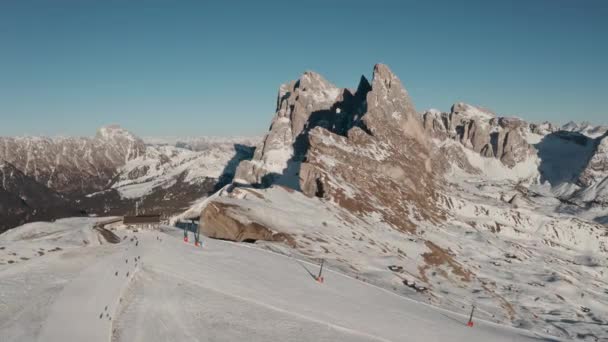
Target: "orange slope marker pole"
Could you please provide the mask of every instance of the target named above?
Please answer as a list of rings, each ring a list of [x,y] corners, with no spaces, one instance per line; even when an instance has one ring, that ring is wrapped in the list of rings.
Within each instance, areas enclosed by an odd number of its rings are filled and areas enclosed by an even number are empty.
[[[472,322],[473,315],[475,308],[474,304],[472,307],[472,309],[470,315],[468,323],[467,321],[467,326],[469,327],[473,327],[474,325],[473,320]]]
[[[323,283],[324,281],[324,279],[322,275],[323,267],[324,263],[324,259],[322,259],[321,262],[321,264],[318,276],[316,277],[316,281],[320,283]]]

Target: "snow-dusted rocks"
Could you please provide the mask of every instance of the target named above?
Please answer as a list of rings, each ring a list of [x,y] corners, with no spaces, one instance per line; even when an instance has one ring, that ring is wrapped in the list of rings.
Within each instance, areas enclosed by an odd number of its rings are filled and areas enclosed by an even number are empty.
[[[201,232],[208,237],[224,239],[241,242],[254,242],[258,240],[284,242],[292,246],[294,245],[293,239],[287,234],[282,232],[278,233],[255,221],[247,219],[243,221],[243,217],[238,214],[238,207],[232,204],[217,201],[209,203],[200,220],[202,223]],[[254,191],[250,190],[251,195],[255,195]],[[233,212],[235,206],[237,210]]]
[[[366,98],[367,112],[363,115],[362,119],[365,129],[369,131],[372,136],[387,140],[392,140],[396,143],[395,139],[414,139],[418,143],[426,147],[428,141],[419,118],[415,110],[409,95],[399,80],[386,65],[381,64],[377,64],[374,68],[372,84],[371,90],[367,93]]]
[[[604,208],[604,213],[608,212],[608,191],[608,176],[600,180],[585,188],[583,188],[573,193],[570,198],[576,202],[584,204],[595,205],[599,206]],[[605,217],[601,217],[597,220],[603,222],[604,224],[608,215]]]
[[[494,157],[494,149],[491,143],[490,128],[487,122],[474,119],[463,125],[464,129],[460,140],[462,144],[485,157]]]
[[[435,208],[437,182],[431,159],[430,141],[415,110],[411,99],[399,80],[387,66],[379,64],[375,66],[371,87],[364,77],[355,92],[346,89],[338,90],[317,74],[306,72],[300,80],[280,88],[277,113],[263,144],[258,146],[252,161],[245,161],[240,164],[236,176],[237,180],[267,186],[275,183],[285,185],[308,195],[326,199],[361,215],[374,214],[378,205],[387,208],[383,213],[384,219],[400,230],[415,230],[414,222],[401,214],[415,208],[421,219],[436,220],[443,214]]]
[[[506,128],[498,133],[497,144],[497,150],[496,155],[506,166],[513,167],[517,164],[524,161],[532,155],[533,151],[531,147],[522,136],[518,127],[513,128]]]
[[[604,136],[597,138],[594,143],[595,145],[594,151],[585,168],[582,172],[579,178],[580,183],[586,186],[589,186],[598,183],[608,176],[608,132]]]
[[[504,117],[498,117],[491,111],[464,103],[457,103],[452,106],[450,113],[441,113],[435,110],[426,112],[422,115],[425,130],[433,137],[442,140],[450,138],[459,141],[463,146],[472,150],[487,158],[496,158],[509,167],[513,167],[517,164],[526,161],[533,153],[533,149],[523,136],[529,131],[529,125],[521,119]]]
[[[81,204],[99,215],[120,215],[134,210],[136,201],[140,212],[152,212],[170,216],[180,212],[204,199],[224,185],[232,181],[236,168],[240,161],[251,158],[253,151],[252,147],[247,145],[251,141],[247,138],[239,139],[201,139],[174,141],[172,145],[157,139],[156,144],[147,144],[145,153],[129,161],[117,170],[117,175],[106,190],[86,195]]]
[[[297,140],[311,123],[317,123],[323,120],[325,116],[331,115],[340,110],[331,107],[337,102],[343,90],[336,87],[318,74],[313,72],[305,72],[297,81],[293,81],[280,87],[277,99],[277,107],[275,116],[272,121],[270,130],[261,143],[257,146],[255,154],[252,160],[243,162],[237,170],[236,176],[237,180],[254,184],[268,184],[280,176],[289,177],[286,171],[292,163],[297,163],[302,157],[303,151],[302,140]]]
[[[300,186],[306,195],[324,198],[360,215],[370,215],[377,212],[377,207],[385,208],[381,215],[397,229],[405,231],[415,230],[415,224],[403,214],[414,207],[422,219],[436,220],[443,216],[434,204],[437,198],[438,170],[434,170],[431,160],[430,141],[424,132],[421,122],[407,93],[395,75],[385,65],[377,65],[374,69],[373,79],[371,89],[367,94],[367,112],[361,117],[361,126],[352,127],[344,137],[321,127],[314,128],[309,135],[309,148],[300,173]]]
[[[596,138],[601,136],[605,134],[608,130],[608,125],[599,125],[595,126],[588,122],[577,123],[570,121],[562,126],[560,130],[564,131],[580,133],[591,138]]]
[[[108,125],[110,126],[105,126],[99,129],[96,135],[96,139],[98,139],[107,142],[110,148],[109,155],[110,158],[118,158],[124,156],[123,160],[126,161],[136,158],[144,153],[145,149],[143,140],[117,125]],[[116,164],[120,164],[122,160],[113,160]]]
[[[551,123],[546,121],[544,122],[539,124],[535,124],[535,123],[530,124],[530,131],[535,134],[544,136],[545,135],[550,134],[558,130],[557,129],[552,123]]]

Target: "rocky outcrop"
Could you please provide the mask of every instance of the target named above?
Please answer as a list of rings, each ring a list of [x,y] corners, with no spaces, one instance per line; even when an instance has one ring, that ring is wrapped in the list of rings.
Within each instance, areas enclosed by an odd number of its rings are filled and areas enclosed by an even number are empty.
[[[497,143],[497,151],[496,155],[502,163],[510,167],[514,167],[518,163],[525,161],[532,153],[532,149],[525,140],[517,129],[510,129],[499,132],[498,136]]]
[[[546,121],[540,124],[536,124],[534,123],[530,124],[530,131],[535,134],[540,135],[547,135],[556,132],[558,129],[551,123]]]
[[[584,205],[597,208],[600,210],[608,208],[608,175],[602,179],[595,182],[589,186],[585,188],[579,189],[578,191],[574,192],[572,196],[570,196],[570,200],[580,205]],[[608,215],[607,215],[605,219],[608,218]]]
[[[366,130],[373,136],[382,139],[386,142],[396,142],[403,139],[410,139],[427,148],[429,142],[409,95],[399,80],[390,70],[386,65],[378,64],[374,69],[372,88],[367,94],[367,111],[363,116],[362,121]]]
[[[491,111],[463,103],[457,103],[452,106],[450,113],[441,113],[435,110],[425,112],[422,116],[425,131],[433,137],[440,140],[451,139],[458,141],[465,147],[479,153],[482,157],[496,158],[509,167],[513,167],[518,163],[524,161],[534,153],[533,149],[523,137],[524,132],[530,131],[529,125],[521,119],[504,117],[498,117]]]
[[[212,238],[222,239],[240,242],[254,242],[258,240],[284,242],[293,245],[293,240],[289,235],[282,233],[275,233],[270,229],[259,223],[248,220],[241,216],[234,210],[235,206],[228,203],[217,202],[213,202],[206,206],[201,215],[200,220],[202,223],[201,228],[201,232],[205,235]]]
[[[422,114],[423,126],[425,130],[430,137],[437,138],[441,140],[448,138],[449,134],[447,120],[448,120],[447,113],[442,113],[438,110],[434,109],[430,109]]]
[[[446,169],[441,154],[435,154],[430,140],[407,92],[399,80],[386,65],[378,64],[374,68],[371,85],[364,76],[355,90],[337,88],[316,73],[307,72],[297,81],[281,86],[277,102],[277,110],[269,132],[257,147],[252,160],[240,162],[235,178],[236,183],[248,183],[257,186],[283,185],[312,197],[317,197],[334,203],[354,214],[361,216],[378,214],[378,207],[383,207],[381,219],[397,230],[415,232],[415,220],[441,221],[444,213],[437,207],[438,189],[441,185],[438,175]],[[204,209],[203,218],[213,209]],[[258,238],[268,237],[264,231]]]
[[[252,160],[241,163],[236,172],[236,178],[240,181],[255,184],[269,184],[276,178],[284,174],[288,168],[288,164],[299,157],[301,147],[296,145],[297,137],[301,134],[309,120],[319,121],[336,110],[333,106],[340,94],[340,89],[336,87],[314,72],[305,72],[299,80],[282,85],[279,90],[276,112],[271,124],[270,130],[261,143],[256,146],[256,150]]]
[[[485,157],[494,157],[494,150],[491,144],[490,128],[488,124],[477,119],[473,119],[463,124],[464,128],[460,140],[462,144]]]
[[[324,127],[339,134],[345,134],[348,129],[358,123],[364,111],[364,103],[365,95],[370,87],[369,83],[363,76],[356,91],[337,88],[318,74],[311,72],[305,72],[298,80],[282,85],[279,90],[276,113],[272,121],[269,133],[264,138],[262,142],[256,146],[254,157],[249,161],[242,162],[237,169],[235,179],[240,182],[264,186],[277,182],[291,186],[296,188],[299,167],[306,153],[308,146],[307,133],[316,126]]]
[[[378,206],[385,208],[382,212],[383,220],[390,223],[395,229],[413,232],[416,226],[408,216],[413,210],[419,219],[442,220],[442,213],[436,206],[440,182],[437,177],[440,167],[434,167],[430,140],[407,92],[399,80],[386,65],[375,65],[371,90],[366,89],[365,110],[359,121],[352,122],[345,135],[326,127],[318,126],[308,132],[308,151],[299,171],[299,184],[303,193],[331,201],[352,212],[362,216],[378,212]]]
[[[601,181],[608,176],[608,132],[601,137],[594,140],[595,147],[593,153],[586,166],[579,177],[579,183],[585,186],[590,186]]]

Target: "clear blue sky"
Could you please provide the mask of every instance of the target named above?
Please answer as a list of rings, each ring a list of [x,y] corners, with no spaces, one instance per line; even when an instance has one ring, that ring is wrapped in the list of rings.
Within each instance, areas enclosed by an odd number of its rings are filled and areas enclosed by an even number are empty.
[[[387,63],[406,85],[419,111],[431,107],[447,110],[456,100],[481,105],[503,114],[517,115],[533,121],[548,120],[561,123],[571,119],[608,124],[608,65],[608,1],[523,0],[519,1],[285,1],[53,0],[1,0],[0,5],[0,135],[46,134],[53,135],[92,135],[99,126],[115,122],[140,135],[251,135],[265,132],[273,115],[277,90],[280,84],[297,77],[305,70],[316,70],[338,86],[355,87],[361,74],[370,76],[374,63]]]

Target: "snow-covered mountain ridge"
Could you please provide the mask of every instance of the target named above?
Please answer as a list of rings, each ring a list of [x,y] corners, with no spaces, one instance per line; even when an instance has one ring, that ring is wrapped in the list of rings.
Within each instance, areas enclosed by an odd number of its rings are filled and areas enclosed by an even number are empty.
[[[331,266],[411,297],[458,311],[475,303],[487,319],[562,337],[598,340],[608,338],[603,328],[608,311],[608,293],[603,290],[608,282],[608,230],[605,225],[608,209],[603,200],[608,172],[603,146],[606,136],[590,137],[580,133],[555,129],[552,124],[531,124],[519,118],[503,117],[491,111],[457,102],[448,114],[433,110],[419,114],[398,78],[384,65],[375,66],[372,83],[363,78],[356,90],[339,89],[317,74],[308,71],[299,80],[280,86],[276,111],[269,132],[257,146],[252,160],[241,161],[233,184],[207,200],[200,216],[204,233],[209,236],[239,241],[268,240],[258,244],[283,251],[280,244],[310,258],[324,258]]]
[[[57,137],[53,138],[35,137],[0,137],[0,160],[19,172],[3,172],[2,199],[5,203],[0,209],[0,216],[4,218],[0,231],[36,219],[50,219],[72,214],[122,215],[133,211],[137,201],[143,211],[171,215],[189,207],[191,203],[204,197],[231,180],[239,161],[250,157],[252,150],[250,145],[256,138],[214,138],[182,139],[171,145],[166,142],[148,143],[122,128],[114,125],[100,128],[94,137]],[[27,210],[22,208],[23,202],[17,199],[26,197],[27,184],[36,184],[38,191],[28,192]],[[45,193],[56,193],[62,197],[62,201],[42,201]],[[9,188],[6,184],[21,184]]]
[[[0,137],[0,159],[11,163],[25,174],[54,190],[67,194],[74,193],[80,194],[104,189],[115,175],[117,168],[121,166],[127,161],[144,153],[145,147],[143,141],[117,126],[108,126],[100,129],[95,137],[58,137],[54,138],[38,137]]]

